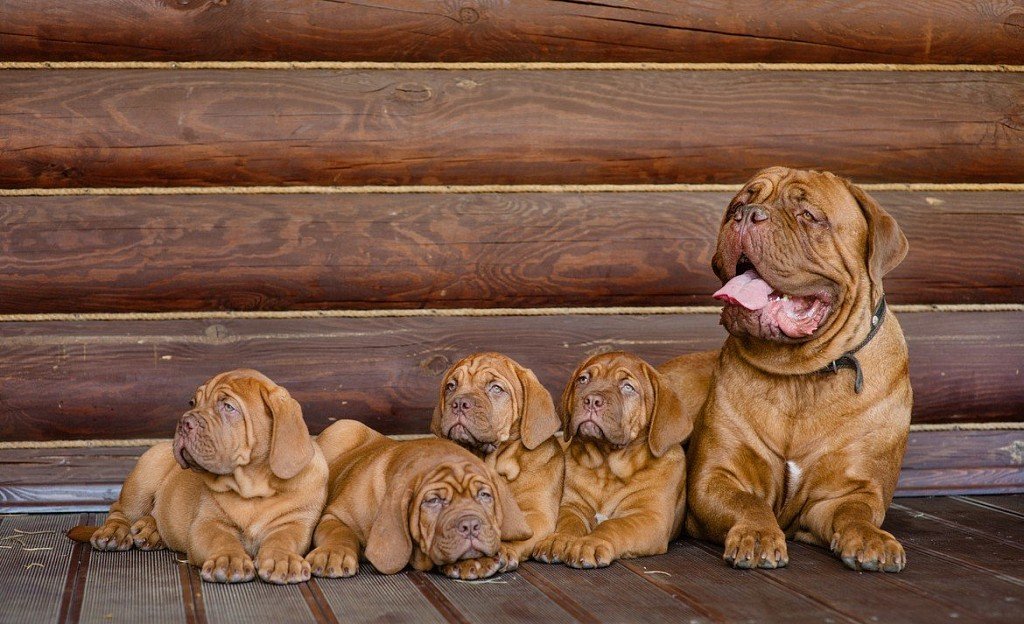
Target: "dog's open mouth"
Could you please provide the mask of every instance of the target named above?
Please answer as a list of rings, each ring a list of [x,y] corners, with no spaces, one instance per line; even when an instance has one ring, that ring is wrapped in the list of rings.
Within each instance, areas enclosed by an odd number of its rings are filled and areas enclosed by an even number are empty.
[[[737,264],[737,274],[712,296],[717,299],[725,302],[727,306],[738,306],[759,316],[759,325],[769,330],[775,328],[789,338],[801,338],[809,336],[815,332],[827,316],[831,307],[829,302],[825,297],[816,295],[800,296],[789,295],[774,288],[762,278],[753,265],[745,256],[741,256]]]

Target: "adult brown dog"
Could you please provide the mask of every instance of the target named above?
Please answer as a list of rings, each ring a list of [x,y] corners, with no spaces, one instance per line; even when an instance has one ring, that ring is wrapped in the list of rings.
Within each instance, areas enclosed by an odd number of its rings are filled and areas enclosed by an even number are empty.
[[[551,396],[532,372],[505,355],[498,353],[477,353],[469,356],[454,364],[442,377],[438,401],[431,424],[431,431],[439,437],[450,439],[484,459],[485,463],[506,481],[533,533],[531,539],[503,544],[507,566],[500,571],[513,570],[532,553],[534,544],[554,532],[564,480],[564,459],[561,445],[555,436],[561,425]]]
[[[580,364],[562,395],[563,427],[567,439],[565,484],[555,532],[535,547],[534,558],[549,563],[563,562],[574,568],[607,567],[614,559],[666,553],[669,541],[679,532],[685,508],[686,469],[682,445],[693,425],[684,415],[684,409],[674,388],[659,372],[635,355],[617,352],[592,356]]]
[[[257,572],[262,580],[279,584],[301,582],[310,579],[310,568],[303,558],[325,501],[328,470],[323,455],[310,436],[299,405],[286,390],[255,370],[240,369],[216,375],[199,388],[179,423],[173,442],[159,443],[144,453],[127,479],[102,528],[77,528],[71,538],[90,542],[97,550],[158,549],[166,547],[186,553],[191,564],[200,566],[203,580],[232,583],[252,580]]]
[[[431,439],[396,442],[355,421],[336,421],[316,438],[330,465],[329,501],[314,534],[315,548],[306,556],[315,576],[346,577],[356,573],[361,555],[383,574],[399,573],[407,564],[420,571],[440,566],[447,575],[461,574],[468,579],[489,577],[503,567],[500,550],[501,540],[528,540],[531,531],[507,486],[474,455],[447,440]],[[473,560],[473,564],[463,567],[452,565],[463,560]]]
[[[893,495],[908,434],[912,400],[906,344],[896,318],[884,306],[882,277],[902,261],[909,245],[894,219],[860,188],[830,173],[776,167],[757,173],[735,197],[725,214],[712,264],[724,286],[715,296],[726,301],[720,320],[730,333],[711,382],[708,400],[690,443],[688,533],[724,544],[724,559],[739,568],[773,568],[787,565],[786,537],[830,546],[849,568],[900,572],[905,564],[905,552],[894,536],[879,528]]]

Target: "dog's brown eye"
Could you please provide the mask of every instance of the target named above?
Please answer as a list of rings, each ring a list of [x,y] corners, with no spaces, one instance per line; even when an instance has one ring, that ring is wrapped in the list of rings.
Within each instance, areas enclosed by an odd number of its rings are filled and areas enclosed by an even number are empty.
[[[434,495],[427,498],[423,501],[422,505],[431,507],[435,507],[442,506],[445,501],[439,496]]]
[[[194,408],[196,404],[196,402],[194,398],[192,399],[190,399],[188,404],[190,408]]]
[[[577,380],[580,385],[588,383],[590,377],[586,374],[584,374],[579,376]]]
[[[481,490],[478,495],[479,500],[484,503],[489,503],[493,501],[493,495],[489,492],[485,490]]]
[[[456,381],[452,380],[445,385],[447,391],[451,391],[455,389],[456,385]]]
[[[504,392],[504,390],[501,386],[497,384],[494,384],[490,387],[490,391],[494,394],[499,394],[503,392]]]
[[[632,394],[636,393],[635,387],[627,382],[622,384],[621,388],[623,392],[628,394]]]
[[[227,402],[223,402],[222,405],[225,411],[232,413],[236,412],[236,409],[231,403]]]

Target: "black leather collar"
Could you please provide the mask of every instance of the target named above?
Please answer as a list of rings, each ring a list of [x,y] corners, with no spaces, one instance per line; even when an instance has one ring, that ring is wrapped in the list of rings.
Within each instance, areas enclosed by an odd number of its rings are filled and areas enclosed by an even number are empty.
[[[855,380],[854,387],[855,393],[861,393],[863,386],[863,374],[861,366],[855,354],[864,347],[875,337],[883,323],[887,309],[885,298],[883,294],[871,318],[871,329],[863,341],[853,349],[847,351],[818,371],[820,373],[838,373],[839,369],[846,368],[851,368],[855,370]]]

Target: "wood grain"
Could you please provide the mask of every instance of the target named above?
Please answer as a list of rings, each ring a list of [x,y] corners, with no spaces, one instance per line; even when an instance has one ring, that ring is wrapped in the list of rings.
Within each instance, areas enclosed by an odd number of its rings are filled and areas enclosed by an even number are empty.
[[[615,183],[740,182],[762,167],[779,164],[828,169],[863,181],[1020,182],[1024,164],[1024,75],[1006,73],[522,71],[324,71],[132,70],[26,71],[0,71],[6,94],[0,112],[0,136],[7,137],[0,158],[0,187],[354,184]]]
[[[106,3],[100,12],[87,3],[63,3],[58,6],[39,0],[10,0],[0,5],[0,56],[20,60],[236,60],[571,61],[739,61],[1024,63],[1024,9],[1011,2],[989,3],[917,0],[902,3],[804,0],[783,3],[754,0],[731,1],[726,8],[712,1],[641,0],[628,2],[521,0],[511,3],[492,0],[441,1],[385,0],[332,3],[307,0],[282,0],[269,4],[215,0],[162,0],[144,3]]]
[[[610,349],[630,349],[657,364],[679,354],[720,346],[724,337],[714,314],[699,315],[490,317],[144,321],[68,323],[4,323],[0,370],[0,440],[169,437],[194,388],[217,372],[242,366],[258,368],[289,389],[302,405],[312,431],[318,431],[337,418],[356,418],[386,433],[425,433],[441,373],[453,362],[472,351],[501,350],[534,370],[550,391],[558,393],[575,363],[587,354]],[[909,342],[916,422],[966,422],[1020,420],[1024,412],[1024,393],[1019,392],[1024,364],[1024,313],[992,312],[988,313],[912,313],[899,317]]]
[[[154,196],[0,197],[0,263],[4,280],[0,313],[256,310],[355,308],[610,306],[621,305],[714,305],[709,295],[720,286],[710,269],[715,234],[729,193],[550,194]],[[890,303],[1008,303],[1024,301],[1024,194],[994,193],[877,193],[876,198],[894,214],[912,243],[909,257],[885,282]]]

